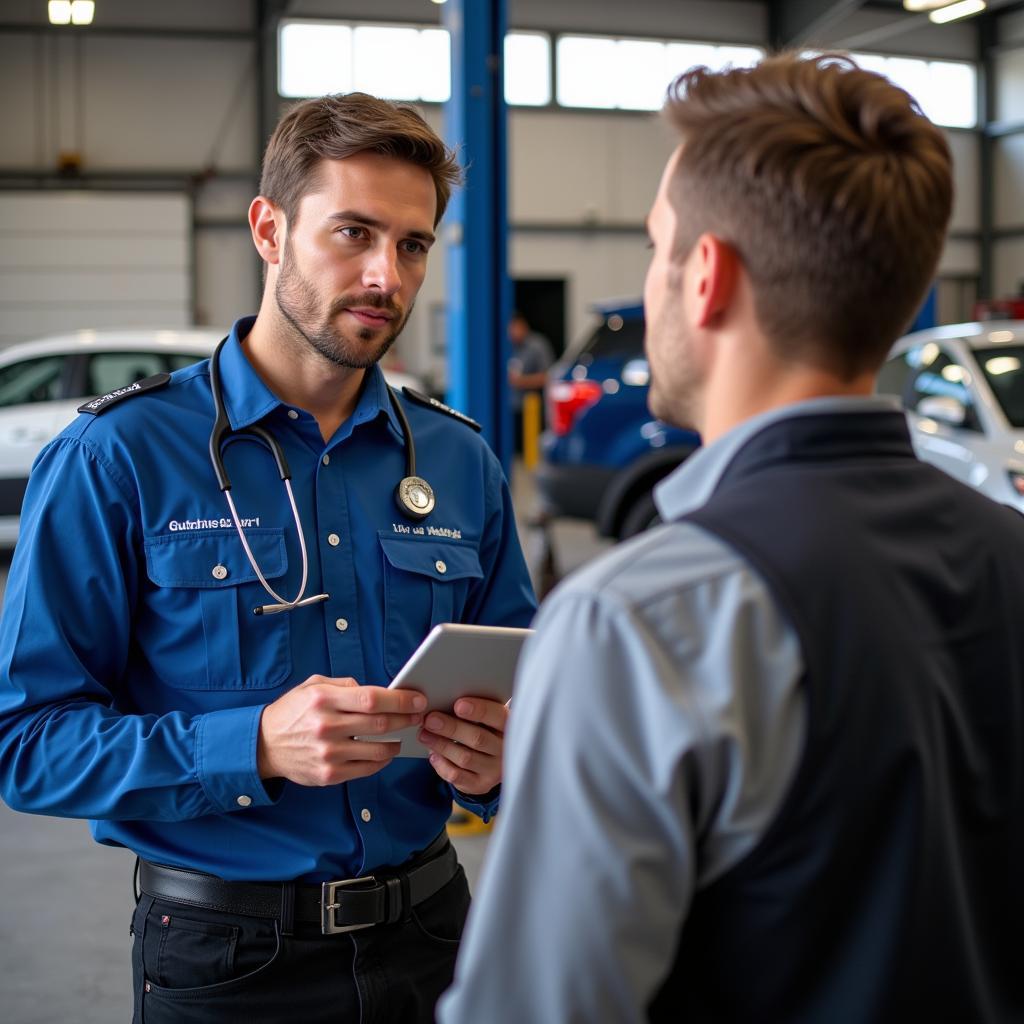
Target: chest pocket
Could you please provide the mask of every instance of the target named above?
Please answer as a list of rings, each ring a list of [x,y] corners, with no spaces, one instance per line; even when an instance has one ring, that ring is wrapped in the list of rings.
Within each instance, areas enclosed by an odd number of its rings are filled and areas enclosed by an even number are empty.
[[[154,587],[143,616],[150,626],[146,648],[157,672],[170,686],[191,690],[269,689],[285,682],[291,674],[290,615],[254,616],[253,608],[270,601],[244,553],[236,531],[223,529],[215,532],[192,532],[154,537],[145,542],[147,575]],[[288,568],[283,529],[250,529],[245,532],[258,565],[269,582],[284,577]]]
[[[442,622],[460,621],[473,581],[484,577],[475,546],[470,543],[381,534],[379,538],[384,565],[384,666],[390,678],[394,676],[433,626]]]

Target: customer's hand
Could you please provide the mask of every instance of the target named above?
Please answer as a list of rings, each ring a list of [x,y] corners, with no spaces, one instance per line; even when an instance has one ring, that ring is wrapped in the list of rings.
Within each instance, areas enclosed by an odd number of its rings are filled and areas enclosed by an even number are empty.
[[[508,708],[504,704],[488,699],[471,697],[458,699],[454,706],[454,716],[435,712],[429,713],[418,737],[423,744],[431,749],[430,762],[439,776],[466,794],[483,795],[499,784],[502,776],[502,755]]]
[[[258,771],[261,778],[285,778],[304,786],[327,786],[374,774],[390,763],[399,750],[400,743],[358,740],[353,737],[379,735],[422,723],[427,700],[418,691],[359,685],[354,679],[314,675],[264,708],[260,723],[257,753]]]

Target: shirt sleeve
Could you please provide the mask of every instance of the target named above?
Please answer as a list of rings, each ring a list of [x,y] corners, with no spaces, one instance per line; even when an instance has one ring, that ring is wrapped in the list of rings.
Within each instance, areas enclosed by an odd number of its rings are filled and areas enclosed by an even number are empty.
[[[545,605],[523,659],[507,743],[504,801],[474,900],[452,988],[439,1005],[442,1024],[615,1021],[624,1024],[646,1020],[646,1008],[669,972],[695,891],[708,876],[704,847],[724,866],[716,835],[732,842],[732,862],[751,849],[786,790],[802,739],[800,714],[793,715],[793,693],[802,668],[795,637],[747,576],[736,574],[667,595],[661,603],[629,604],[601,591],[561,590]],[[797,724],[768,787],[756,774],[773,751],[755,735],[781,716]],[[780,683],[770,701],[747,704],[742,677],[759,685],[757,659]],[[753,660],[739,652],[756,649]]]
[[[63,435],[44,450],[33,469],[22,510],[20,536],[8,579],[0,630],[0,785],[4,801],[19,811],[98,819],[182,820],[239,808],[237,794],[248,794],[252,804],[272,803],[257,773],[255,736],[261,707],[239,708],[192,716],[178,712],[159,715],[134,713],[126,683],[134,616],[140,583],[142,541],[137,521],[137,499],[133,485],[102,452],[78,438]]]

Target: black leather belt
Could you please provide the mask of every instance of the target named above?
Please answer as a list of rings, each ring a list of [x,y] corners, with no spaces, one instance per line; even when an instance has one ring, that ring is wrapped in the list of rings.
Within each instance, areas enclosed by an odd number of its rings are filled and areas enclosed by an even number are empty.
[[[347,932],[407,919],[412,907],[430,898],[454,877],[458,869],[457,855],[446,834],[442,833],[422,852],[398,868],[387,867],[367,876],[316,884],[225,881],[209,874],[140,861],[140,889],[151,896],[193,906],[233,914],[263,918],[286,919],[319,926],[323,934]]]

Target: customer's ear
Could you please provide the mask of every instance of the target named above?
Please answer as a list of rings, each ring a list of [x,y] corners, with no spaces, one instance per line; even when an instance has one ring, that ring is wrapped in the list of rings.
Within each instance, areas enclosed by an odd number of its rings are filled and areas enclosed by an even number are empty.
[[[739,265],[739,258],[733,246],[710,233],[700,235],[694,246],[687,266],[688,288],[687,299],[695,327],[710,328],[727,313],[735,298]]]

